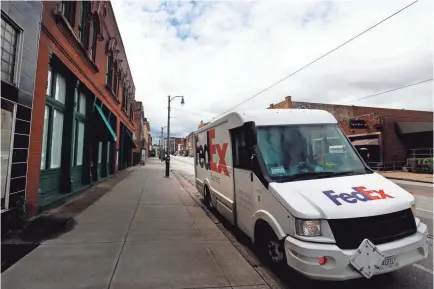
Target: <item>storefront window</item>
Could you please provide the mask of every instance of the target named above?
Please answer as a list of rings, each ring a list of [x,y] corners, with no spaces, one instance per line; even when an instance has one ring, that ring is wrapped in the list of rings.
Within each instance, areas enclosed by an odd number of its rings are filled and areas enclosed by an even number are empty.
[[[41,169],[45,169],[46,165],[47,151],[47,142],[49,123],[49,107],[45,106],[44,120],[43,135],[42,143],[41,162]]]
[[[62,140],[63,126],[63,121],[64,117],[63,113],[60,112],[56,110],[54,110],[53,119],[53,129],[51,141],[51,157],[50,168],[59,168],[61,163]]]
[[[1,190],[2,204],[4,204],[4,199],[7,192],[6,192],[8,176],[10,156],[11,143],[13,132],[13,122],[14,104],[6,100],[2,99],[1,102]]]
[[[54,99],[55,99],[63,104],[65,103],[66,87],[66,82],[64,77],[63,77],[59,74],[57,74],[56,77],[56,83]]]
[[[84,94],[80,93],[79,110],[78,110],[82,115],[86,115],[86,98]]]
[[[73,136],[74,140],[73,145],[74,143],[74,152],[73,165],[79,166],[83,164],[83,158],[84,140],[85,124],[86,102],[86,95],[81,92],[74,95],[76,95],[75,99],[76,103],[76,111],[74,123],[74,129]]]
[[[77,142],[77,152],[76,165],[82,165],[83,161],[83,155],[84,137],[84,129],[85,127],[83,122],[78,121],[78,125]]]
[[[66,83],[65,78],[49,67],[47,78],[46,90],[47,96],[44,117],[44,121],[42,145],[41,156],[41,169],[55,169],[60,168],[61,164],[62,152],[63,128],[64,124],[64,114],[66,107],[64,106],[66,95]]]

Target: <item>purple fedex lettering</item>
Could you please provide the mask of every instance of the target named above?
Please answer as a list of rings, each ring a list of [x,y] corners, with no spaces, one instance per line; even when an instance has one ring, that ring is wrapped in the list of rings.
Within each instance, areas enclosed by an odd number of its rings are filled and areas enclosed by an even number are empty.
[[[354,187],[352,188],[354,191],[350,193],[342,193],[338,194],[332,190],[326,191],[322,191],[326,196],[338,206],[342,205],[341,201],[348,203],[356,203],[359,201],[364,202],[389,198],[395,198],[383,192],[383,190],[367,190],[365,187],[362,186],[358,187]]]
[[[340,197],[339,195],[335,194],[336,193],[332,190],[328,190],[330,191],[323,191],[324,194],[337,205],[339,206],[342,205],[338,200]]]

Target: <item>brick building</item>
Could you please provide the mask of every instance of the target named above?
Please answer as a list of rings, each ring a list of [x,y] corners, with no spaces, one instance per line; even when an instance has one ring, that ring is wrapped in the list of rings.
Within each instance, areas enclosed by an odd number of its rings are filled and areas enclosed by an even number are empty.
[[[193,147],[193,138],[194,134],[192,131],[191,133],[187,135],[185,143],[185,148],[188,152],[188,156],[193,156],[194,152]]]
[[[339,122],[340,126],[356,148],[360,151],[361,148],[368,149],[371,155],[370,161],[375,162],[405,162],[410,155],[410,149],[424,149],[433,147],[433,112],[425,111],[418,111],[399,109],[392,109],[358,106],[351,106],[292,101],[291,96],[287,96],[283,101],[276,104],[271,104],[269,109],[287,109],[291,108],[306,109],[320,109],[325,110],[334,115]]]
[[[37,1],[2,1],[1,6],[1,182],[1,209],[2,231],[10,226],[9,220],[16,220],[22,215],[25,202],[27,177],[27,173],[33,166],[27,164],[29,152],[29,135],[31,131],[32,111],[33,109],[33,119],[35,113],[33,108],[36,103],[34,96],[34,89],[38,52],[38,45],[40,34],[40,27],[42,8],[42,3]]]
[[[152,138],[150,134],[151,129],[150,126],[150,122],[146,119],[148,118],[143,118],[143,122],[142,120],[143,126],[143,130],[144,146],[146,150],[146,157],[149,157],[150,155],[151,148],[152,144]]]
[[[88,187],[93,183],[98,182],[119,170],[126,168],[132,164],[132,148],[136,147],[133,140],[134,122],[133,109],[135,89],[121,37],[110,2],[100,1],[45,1],[43,6],[35,89],[28,164],[32,169],[28,171],[26,205],[30,215],[56,205]]]
[[[136,147],[134,148],[133,149],[133,165],[135,165],[139,163],[141,159],[142,155],[142,151],[146,148],[143,135],[144,127],[142,120],[144,119],[144,111],[142,102],[138,101],[134,103],[134,135],[133,139]]]

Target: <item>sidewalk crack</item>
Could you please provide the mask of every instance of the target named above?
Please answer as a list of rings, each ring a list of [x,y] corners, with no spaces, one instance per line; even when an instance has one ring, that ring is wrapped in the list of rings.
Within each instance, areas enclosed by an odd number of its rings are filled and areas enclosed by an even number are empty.
[[[133,222],[142,197],[144,189],[146,186],[147,180],[145,180],[139,197],[135,208],[134,213],[132,217],[126,234],[124,239],[122,243],[122,246],[115,265],[114,269],[110,278],[110,281],[107,288],[109,289],[111,287],[112,281],[113,279],[119,263],[127,238],[131,228]]]

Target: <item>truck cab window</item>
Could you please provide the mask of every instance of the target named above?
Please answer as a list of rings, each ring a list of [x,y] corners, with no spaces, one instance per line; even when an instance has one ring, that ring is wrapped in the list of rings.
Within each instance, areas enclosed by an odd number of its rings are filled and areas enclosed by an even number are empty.
[[[249,170],[251,169],[250,155],[249,150],[245,138],[245,134],[242,127],[231,130],[232,146],[233,158],[233,162],[234,168]]]
[[[336,125],[293,125],[291,126],[280,126],[258,127],[257,131],[258,143],[268,174],[274,181],[287,181],[292,179],[296,175],[304,175],[310,178],[315,178],[320,176],[325,177],[329,174],[352,173],[366,173],[365,167],[346,138]]]

